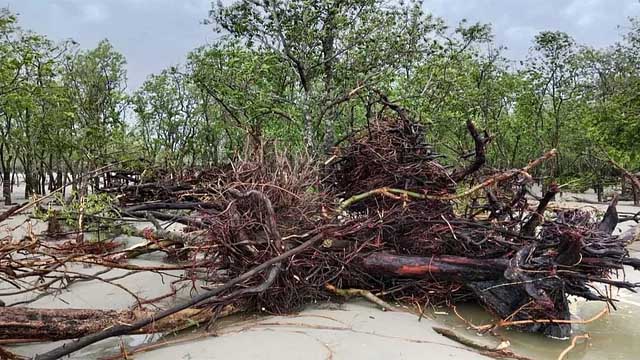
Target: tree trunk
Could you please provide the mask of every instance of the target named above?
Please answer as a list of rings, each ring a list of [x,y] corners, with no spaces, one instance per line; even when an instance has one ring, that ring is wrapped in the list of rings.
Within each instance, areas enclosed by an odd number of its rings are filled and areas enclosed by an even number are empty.
[[[100,177],[98,176],[96,176],[92,178],[92,181],[93,193],[97,193],[99,191],[100,187]]]
[[[11,174],[9,169],[5,168],[3,172],[3,191],[4,201],[5,205],[10,205],[12,204],[11,193]]]
[[[49,191],[53,191],[56,187],[57,181],[56,177],[52,171],[50,169],[48,172],[48,185],[47,190]]]
[[[129,323],[152,316],[156,312],[141,310],[103,310],[81,309],[44,309],[13,307],[1,307],[0,312],[0,339],[5,343],[15,343],[31,341],[53,341],[77,338],[120,324]],[[213,314],[212,310],[188,308],[166,318],[161,319],[156,322],[137,331],[137,333],[153,333],[179,330],[210,320]],[[240,310],[232,305],[226,305],[222,311],[222,316],[227,316]]]
[[[336,7],[330,7],[324,21],[323,32],[321,40],[322,44],[324,78],[325,96],[330,100],[333,91],[335,46],[334,47],[336,29],[335,20],[336,12],[339,11]],[[323,150],[328,154],[335,141],[335,134],[334,123],[337,119],[337,110],[335,108],[329,109],[329,115],[325,120],[324,129]]]
[[[310,100],[310,96],[306,91],[304,97],[303,112],[303,136],[306,150],[309,155],[313,154],[315,146],[314,136],[313,123],[311,112]]]
[[[106,189],[112,187],[112,182],[111,171],[109,171],[105,173],[104,185]]]
[[[34,189],[34,181],[33,176],[30,169],[26,167],[25,166],[24,172],[25,170],[25,198],[29,198],[30,195],[34,194],[35,190]]]
[[[46,190],[47,175],[44,169],[41,169],[41,171],[39,175],[39,193],[43,195],[46,194],[47,188]]]
[[[598,182],[595,184],[594,185],[594,189],[597,195],[597,201],[599,202],[603,202],[604,198],[604,189],[602,183]]]
[[[423,257],[389,254],[387,253],[374,253],[364,258],[363,265],[367,272],[390,277],[431,278],[435,280],[474,281],[497,279],[502,278],[508,265],[508,259],[476,259],[451,256]]]
[[[14,157],[11,166],[12,179],[11,184],[11,192],[15,191],[14,190],[14,185],[19,187],[20,185],[20,174],[18,174],[17,169],[17,164],[16,166],[17,161],[17,157]]]
[[[11,205],[12,201],[11,196],[12,189],[11,184],[11,173],[10,171],[11,159],[5,159],[4,149],[4,145],[0,147],[0,165],[2,168],[3,193],[4,201],[4,205]]]
[[[61,176],[63,177],[60,179],[62,183],[61,185],[62,187],[62,196],[63,200],[65,198],[67,193],[68,175],[65,169],[65,171]]]

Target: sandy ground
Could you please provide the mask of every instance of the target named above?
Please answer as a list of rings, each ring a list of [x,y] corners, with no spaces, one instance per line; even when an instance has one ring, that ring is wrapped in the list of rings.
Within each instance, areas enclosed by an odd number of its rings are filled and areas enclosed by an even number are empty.
[[[222,330],[217,336],[165,348],[136,356],[140,360],[171,359],[186,359],[199,360],[228,358],[231,354],[234,359],[300,359],[315,360],[338,359],[425,359],[425,355],[431,359],[481,359],[485,358],[453,341],[447,339],[434,332],[431,327],[438,324],[434,321],[427,319],[418,322],[415,315],[399,312],[384,312],[366,303],[348,303],[336,309],[309,309],[295,316],[280,317],[271,317],[238,323]]]
[[[319,304],[293,316],[263,317],[226,321],[211,334],[203,335],[197,340],[193,340],[134,355],[134,359],[148,360],[171,359],[276,359],[281,360],[312,359],[481,359],[485,357],[435,333],[431,327],[444,325],[477,342],[495,345],[501,340],[488,336],[480,337],[447,310],[431,312],[419,321],[415,315],[404,312],[384,312],[369,303],[357,302],[340,305],[332,304]],[[618,311],[595,323],[574,328],[576,333],[590,332],[593,338],[588,345],[581,344],[568,359],[635,359],[640,352],[640,345],[635,339],[640,333],[640,329],[637,325],[640,320],[640,296],[623,291]],[[120,288],[97,281],[74,284],[68,291],[38,299],[28,306],[47,308],[75,308],[120,309],[134,305],[133,297]],[[512,350],[536,359],[554,359],[569,344],[535,335],[510,332],[502,333],[511,342]],[[163,276],[149,273],[140,273],[115,281],[140,295],[150,298],[167,293],[172,276],[179,276],[180,272],[171,272]],[[70,359],[97,359],[117,353],[121,341],[128,346],[136,346],[158,340],[158,335],[141,335],[106,340],[72,355]],[[45,229],[45,225],[20,215],[0,225],[0,239],[9,236],[19,240],[27,230],[29,222],[35,232]],[[588,318],[600,310],[602,305],[578,301],[571,305],[578,318]],[[486,323],[492,319],[476,305],[464,305],[459,310],[476,323]],[[13,347],[12,351],[28,356],[51,349],[61,343],[45,343]],[[101,267],[73,265],[68,270],[92,274],[102,271]],[[594,205],[563,200],[563,205],[579,207],[594,207],[603,211],[607,205]],[[33,295],[2,296],[7,304],[26,300]],[[152,255],[133,261],[138,264],[158,264],[159,257]],[[640,210],[623,201],[618,211],[635,212]],[[105,276],[114,278],[124,274],[125,270],[112,270]],[[617,231],[621,231],[633,224],[629,222],[620,225]],[[0,282],[0,292],[5,291],[9,286]],[[181,335],[188,338],[203,331]],[[631,280],[640,281],[640,276],[633,274]],[[123,238],[128,242],[135,242],[133,238]],[[565,199],[570,199],[571,194],[565,194]],[[593,196],[580,194],[581,198]]]

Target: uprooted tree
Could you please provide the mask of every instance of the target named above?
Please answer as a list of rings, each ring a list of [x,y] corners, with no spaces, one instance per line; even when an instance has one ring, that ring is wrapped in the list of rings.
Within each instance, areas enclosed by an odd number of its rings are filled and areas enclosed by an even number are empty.
[[[0,338],[4,343],[78,339],[35,358],[53,360],[108,337],[134,333],[170,331],[237,312],[265,311],[276,314],[291,312],[309,303],[333,299],[336,289],[360,289],[369,291],[388,301],[443,305],[475,300],[499,318],[518,322],[518,329],[566,338],[571,330],[568,295],[614,304],[614,300],[598,284],[633,290],[638,285],[617,279],[616,275],[626,264],[639,269],[640,261],[629,257],[624,238],[612,235],[618,220],[614,202],[601,220],[582,210],[547,210],[547,206],[559,189],[554,183],[535,205],[528,194],[535,168],[557,155],[552,149],[522,168],[505,171],[486,167],[485,149],[492,137],[467,123],[475,148],[464,165],[450,168],[437,160],[441,157],[425,142],[425,128],[411,121],[404,110],[388,102],[398,117],[382,117],[336,146],[333,156],[321,165],[288,162],[281,158],[270,164],[244,162],[221,168],[194,170],[178,179],[164,176],[159,170],[151,181],[129,173],[117,184],[98,190],[113,197],[110,217],[147,220],[156,227],[133,231],[148,242],[122,250],[117,243],[82,241],[64,234],[57,226],[42,238],[34,235],[0,249],[0,273],[23,292],[28,280],[45,279],[28,290],[48,293],[82,280],[82,276],[65,274],[62,266],[71,262],[135,270],[161,271],[168,269],[184,269],[183,283],[205,282],[208,288],[186,302],[153,313],[139,302],[136,310],[113,311],[24,308],[10,305],[0,309]],[[144,270],[126,260],[154,251],[164,251],[174,263]],[[79,231],[104,218],[102,213],[79,212],[66,215],[82,221]],[[183,224],[183,232],[165,231],[158,225],[161,220]],[[59,214],[47,212],[51,223]]]

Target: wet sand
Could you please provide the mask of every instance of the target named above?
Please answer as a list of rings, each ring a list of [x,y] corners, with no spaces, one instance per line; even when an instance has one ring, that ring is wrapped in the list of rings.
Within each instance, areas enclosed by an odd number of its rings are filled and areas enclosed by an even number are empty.
[[[358,302],[345,304],[333,309],[309,309],[297,315],[270,317],[242,322],[225,328],[219,332],[218,336],[169,347],[136,356],[139,360],[174,359],[189,359],[196,360],[233,358],[238,359],[305,359],[309,360],[338,359],[444,359],[448,358],[463,359],[482,359],[486,358],[434,332],[431,327],[439,323],[429,319],[418,321],[416,315],[400,312],[384,312],[367,303]]]

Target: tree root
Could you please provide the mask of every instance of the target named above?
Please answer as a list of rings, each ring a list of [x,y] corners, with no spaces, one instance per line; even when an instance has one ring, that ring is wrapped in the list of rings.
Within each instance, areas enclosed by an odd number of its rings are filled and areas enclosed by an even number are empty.
[[[531,162],[522,169],[510,170],[500,174],[490,177],[481,183],[459,194],[441,195],[420,194],[415,192],[400,189],[384,187],[372,190],[361,194],[355,195],[342,202],[337,209],[337,213],[341,213],[355,203],[375,195],[380,195],[390,197],[396,199],[405,199],[412,198],[420,200],[425,200],[448,201],[455,200],[467,197],[491,185],[508,180],[518,175],[523,174],[527,176],[529,171],[557,155],[557,151],[552,149],[539,158]]]
[[[483,355],[489,356],[494,358],[498,358],[522,360],[533,360],[527,357],[516,354],[508,349],[492,348],[492,347],[477,343],[469,339],[459,335],[449,329],[438,327],[431,327],[435,332],[451,340],[455,341],[472,349],[476,350]]]
[[[381,307],[385,311],[398,311],[394,307],[367,290],[359,289],[339,289],[334,286],[330,284],[326,284],[325,287],[327,290],[337,295],[342,297],[349,298],[355,296],[361,297]]]
[[[575,348],[576,344],[579,339],[590,339],[590,338],[589,334],[584,334],[582,335],[578,335],[573,337],[570,345],[565,349],[561,352],[557,359],[558,360],[563,360],[568,353],[573,349]]]
[[[477,325],[473,328],[480,331],[487,331],[502,327],[506,327],[523,325],[540,323],[547,324],[587,324],[597,320],[603,316],[609,313],[609,309],[610,308],[606,307],[597,314],[591,318],[586,320],[573,320],[551,319],[533,319],[525,320],[509,321],[501,320],[495,324],[489,324],[477,326]]]

